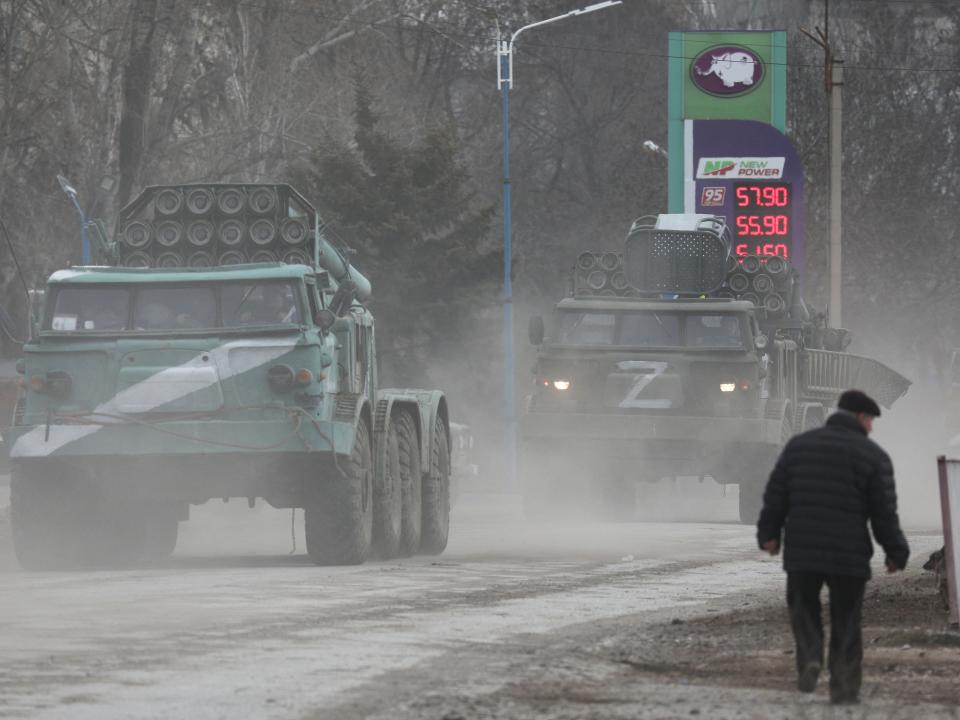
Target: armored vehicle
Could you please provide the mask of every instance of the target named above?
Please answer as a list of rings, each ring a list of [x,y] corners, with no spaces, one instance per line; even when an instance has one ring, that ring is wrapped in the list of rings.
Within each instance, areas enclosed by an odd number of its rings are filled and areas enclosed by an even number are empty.
[[[11,507],[15,552],[24,568],[49,568],[132,560],[171,553],[189,506],[215,498],[262,498],[276,508],[304,508],[307,552],[317,564],[360,564],[373,553],[383,557],[444,550],[449,528],[450,439],[447,401],[440,391],[381,388],[378,379],[373,315],[364,305],[371,285],[348,261],[348,254],[325,238],[321,218],[303,197],[287,185],[186,185],[148,188],[121,212],[112,242],[95,232],[100,265],[56,271],[48,280],[44,304],[18,366],[25,380],[7,439],[12,462]]]
[[[796,272],[783,257],[732,256],[724,218],[699,215],[663,215],[638,219],[631,228],[624,252],[583,253],[573,270],[570,296],[558,302],[548,323],[536,316],[531,320],[530,339],[538,348],[533,391],[527,398],[520,425],[525,510],[531,518],[546,516],[559,504],[625,518],[636,512],[637,482],[684,476],[712,477],[721,484],[739,484],[740,520],[753,523],[759,513],[765,482],[782,445],[792,434],[821,424],[841,391],[854,386],[870,392],[887,408],[908,389],[910,382],[878,361],[844,352],[850,337],[845,330],[830,329],[812,315],[800,296]]]

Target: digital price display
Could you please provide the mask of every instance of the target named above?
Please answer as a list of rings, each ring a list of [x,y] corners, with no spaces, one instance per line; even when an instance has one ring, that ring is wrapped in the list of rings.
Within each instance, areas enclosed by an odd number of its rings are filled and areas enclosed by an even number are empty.
[[[780,182],[741,182],[733,184],[733,215],[735,235],[735,251],[738,256],[751,254],[763,257],[778,256],[790,259],[792,242],[792,188],[790,183]]]

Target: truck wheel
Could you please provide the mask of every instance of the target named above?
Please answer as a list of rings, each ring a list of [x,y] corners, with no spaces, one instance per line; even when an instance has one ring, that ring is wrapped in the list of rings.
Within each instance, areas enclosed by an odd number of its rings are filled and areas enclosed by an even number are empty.
[[[449,530],[450,502],[449,486],[450,470],[450,458],[448,440],[442,419],[438,417],[433,432],[430,472],[424,478],[422,489],[422,530],[420,551],[426,554],[441,554],[447,545]]]
[[[551,513],[548,505],[549,499],[544,489],[540,487],[535,488],[529,483],[525,483],[522,493],[522,503],[523,515],[528,522],[535,523],[548,522],[555,513]]]
[[[562,462],[554,455],[546,453],[542,448],[533,448],[524,446],[520,454],[520,480],[522,496],[522,508],[525,519],[531,523],[541,523],[556,520],[561,509],[557,504],[563,500],[564,488],[560,479]]]
[[[134,520],[119,512],[112,512],[104,506],[101,499],[85,481],[89,479],[80,471],[62,465],[43,464],[29,468],[14,466],[11,477],[11,519],[15,554],[22,567],[33,570],[59,570],[87,566],[113,566],[133,561],[142,554],[142,530]]]
[[[741,482],[739,486],[739,517],[741,524],[754,525],[758,520],[763,503],[763,492],[765,488],[762,484],[754,483],[745,483]]]
[[[631,522],[636,520],[637,508],[635,486],[631,478],[623,476],[615,476],[600,484],[599,488],[602,494],[599,519],[611,522]]]
[[[178,539],[179,521],[164,514],[159,516],[145,518],[143,542],[143,555],[146,559],[159,560],[170,556],[175,549]]]
[[[11,474],[10,486],[11,520],[14,550],[20,566],[28,570],[54,570],[74,567],[82,561],[74,533],[77,528],[77,517],[70,512],[70,495],[74,494],[65,483],[58,482],[59,478],[34,470],[28,471],[14,464]]]
[[[402,490],[402,529],[399,552],[403,556],[411,556],[420,549],[422,533],[423,504],[422,483],[422,472],[420,458],[420,446],[414,420],[407,411],[401,411],[396,418],[399,452],[400,475]]]
[[[379,556],[385,559],[396,557],[399,552],[402,528],[403,498],[397,416],[389,418],[384,445],[376,451],[382,454],[378,462],[378,470],[374,490],[374,513],[373,530],[374,546]]]
[[[349,462],[341,465],[343,475],[336,474],[328,479],[318,478],[310,485],[305,511],[305,535],[308,554],[315,563],[322,565],[339,565],[362,564],[368,557],[372,543],[373,517],[373,477],[369,432],[365,421],[360,421],[357,426],[353,449]]]

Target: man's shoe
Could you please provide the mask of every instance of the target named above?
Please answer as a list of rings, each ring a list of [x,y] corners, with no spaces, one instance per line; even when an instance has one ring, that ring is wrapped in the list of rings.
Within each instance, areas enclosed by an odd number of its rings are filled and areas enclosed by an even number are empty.
[[[802,671],[798,674],[798,689],[802,692],[809,693],[813,692],[816,688],[821,669],[821,665],[815,662],[811,662],[806,664]]]
[[[858,695],[837,694],[831,693],[831,703],[837,705],[854,705],[859,704],[860,700]]]

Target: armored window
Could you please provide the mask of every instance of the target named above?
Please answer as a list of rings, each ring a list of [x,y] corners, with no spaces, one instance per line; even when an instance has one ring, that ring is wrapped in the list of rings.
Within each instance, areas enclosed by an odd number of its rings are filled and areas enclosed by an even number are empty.
[[[618,344],[624,346],[653,347],[675,347],[681,345],[680,326],[680,317],[676,314],[646,312],[642,313],[624,313],[622,317],[620,335]]]
[[[615,336],[616,316],[611,313],[571,313],[565,312],[560,314],[559,323],[558,340],[559,344],[574,345],[613,345]]]
[[[55,331],[79,331],[112,332],[125,330],[128,326],[130,293],[127,289],[111,287],[73,287],[58,289],[49,328]]]
[[[289,282],[268,281],[256,283],[232,283],[223,285],[221,289],[221,303],[224,327],[238,327],[254,325],[299,324],[301,317],[298,300],[297,286]]]
[[[173,286],[141,289],[136,295],[134,319],[134,329],[144,331],[204,329],[217,327],[216,299],[214,289],[208,286]]]
[[[686,345],[690,347],[701,347],[720,348],[743,347],[743,340],[740,319],[737,315],[729,314],[698,314],[685,316],[685,325]]]

